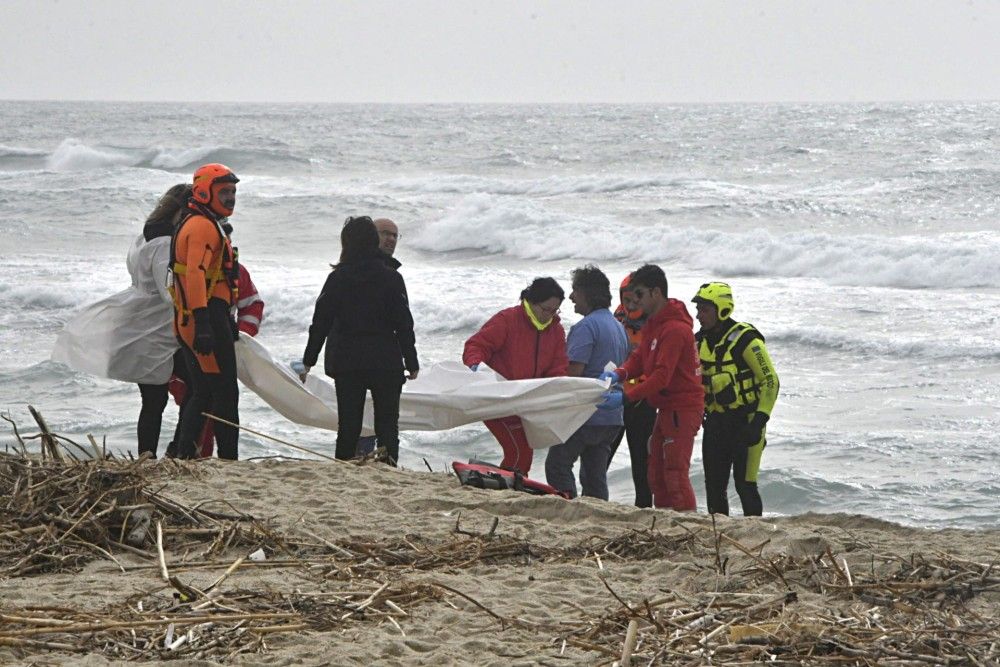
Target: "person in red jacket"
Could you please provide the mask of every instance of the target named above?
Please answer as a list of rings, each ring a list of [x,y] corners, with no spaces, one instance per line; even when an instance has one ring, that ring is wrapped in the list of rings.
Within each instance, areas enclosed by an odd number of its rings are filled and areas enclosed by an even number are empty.
[[[641,378],[634,384],[629,383],[617,393],[618,400],[633,402],[644,400],[658,410],[649,446],[647,475],[655,507],[694,512],[696,505],[694,491],[689,478],[689,469],[695,436],[700,428],[704,406],[704,391],[702,387],[700,365],[695,345],[692,318],[683,302],[668,297],[667,279],[661,268],[655,265],[645,265],[633,273],[630,285],[640,309],[648,318],[643,327],[640,346],[630,355],[622,367],[602,375],[616,383],[621,383],[633,378]]]
[[[485,363],[505,379],[512,380],[565,376],[567,372],[566,336],[558,316],[559,308],[564,298],[564,291],[552,277],[535,279],[520,295],[521,304],[497,312],[464,345],[463,362],[475,372],[480,363]],[[528,474],[532,463],[533,451],[528,444],[521,419],[515,415],[483,422],[501,445],[504,454],[501,467]]]
[[[236,303],[236,313],[238,329],[242,333],[252,337],[256,336],[264,316],[265,303],[260,297],[248,271],[243,264],[238,264],[239,273],[238,280],[238,299]],[[168,388],[177,405],[183,408],[188,392],[186,373],[177,374],[177,370],[183,370],[183,364],[179,364],[168,384]],[[215,441],[213,421],[207,418],[197,444],[200,458],[210,458],[214,452]]]

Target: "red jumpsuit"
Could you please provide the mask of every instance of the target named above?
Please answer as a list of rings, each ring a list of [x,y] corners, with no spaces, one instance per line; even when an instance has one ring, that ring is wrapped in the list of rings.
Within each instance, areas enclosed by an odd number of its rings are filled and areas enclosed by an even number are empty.
[[[695,436],[700,428],[704,407],[704,393],[700,378],[701,372],[693,332],[693,321],[684,303],[675,299],[668,299],[665,306],[647,320],[642,329],[641,343],[617,372],[624,384],[626,400],[632,402],[644,399],[658,411],[648,449],[649,453],[647,473],[655,507],[666,507],[681,511],[693,511],[697,508],[694,491],[689,478],[689,469]],[[627,382],[630,378],[640,378],[635,384]]]
[[[568,364],[566,352],[565,332],[556,315],[544,330],[539,331],[527,316],[523,303],[498,312],[486,322],[480,330],[466,341],[463,356],[463,363],[470,365],[485,363],[507,380],[514,380],[566,376]],[[504,454],[501,467],[518,470],[527,476],[533,460],[533,451],[529,446],[521,419],[515,415],[483,422],[501,445]]]

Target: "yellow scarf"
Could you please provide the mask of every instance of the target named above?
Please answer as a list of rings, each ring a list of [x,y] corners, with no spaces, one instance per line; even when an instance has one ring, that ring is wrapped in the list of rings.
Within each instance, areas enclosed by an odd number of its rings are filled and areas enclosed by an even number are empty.
[[[543,331],[552,323],[553,319],[551,318],[546,322],[543,323],[536,317],[527,300],[522,300],[524,309],[529,319],[535,328],[539,331]]]

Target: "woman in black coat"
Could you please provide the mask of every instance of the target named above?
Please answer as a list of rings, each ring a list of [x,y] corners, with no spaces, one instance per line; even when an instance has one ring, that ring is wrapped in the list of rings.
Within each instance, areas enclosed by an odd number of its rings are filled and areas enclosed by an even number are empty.
[[[399,453],[398,423],[401,388],[406,379],[415,379],[419,371],[412,320],[402,276],[388,265],[386,255],[379,250],[379,236],[371,217],[349,217],[342,228],[340,260],[327,279],[316,304],[303,361],[306,374],[317,362],[320,349],[326,344],[324,371],[335,383],[338,406],[338,428],[335,457],[348,460],[354,456],[361,431],[366,392],[371,390],[374,407],[374,426],[379,445],[386,447],[391,465],[396,465]]]

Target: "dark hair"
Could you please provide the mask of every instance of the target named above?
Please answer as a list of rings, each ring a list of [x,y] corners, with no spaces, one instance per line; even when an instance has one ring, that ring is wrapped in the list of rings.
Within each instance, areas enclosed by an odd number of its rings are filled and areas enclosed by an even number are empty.
[[[556,280],[550,277],[542,277],[534,279],[530,285],[521,292],[520,297],[530,303],[537,304],[554,297],[558,298],[561,302],[565,297],[564,291],[559,285]]]
[[[167,224],[176,225],[187,210],[187,203],[192,194],[192,185],[187,183],[180,183],[171,187],[160,197],[154,210],[150,213],[145,222],[146,225]]]
[[[368,216],[347,217],[341,232],[341,252],[339,262],[342,263],[367,257],[377,251],[379,243],[379,236],[372,219]]]
[[[572,288],[582,293],[589,307],[594,310],[610,307],[612,300],[610,289],[610,282],[606,275],[596,266],[589,264],[583,267],[575,269],[571,272]]]
[[[649,288],[660,288],[661,292],[664,297],[668,297],[668,283],[664,272],[659,266],[651,264],[646,264],[635,271],[632,275],[629,287],[634,290],[635,286],[640,285]]]

